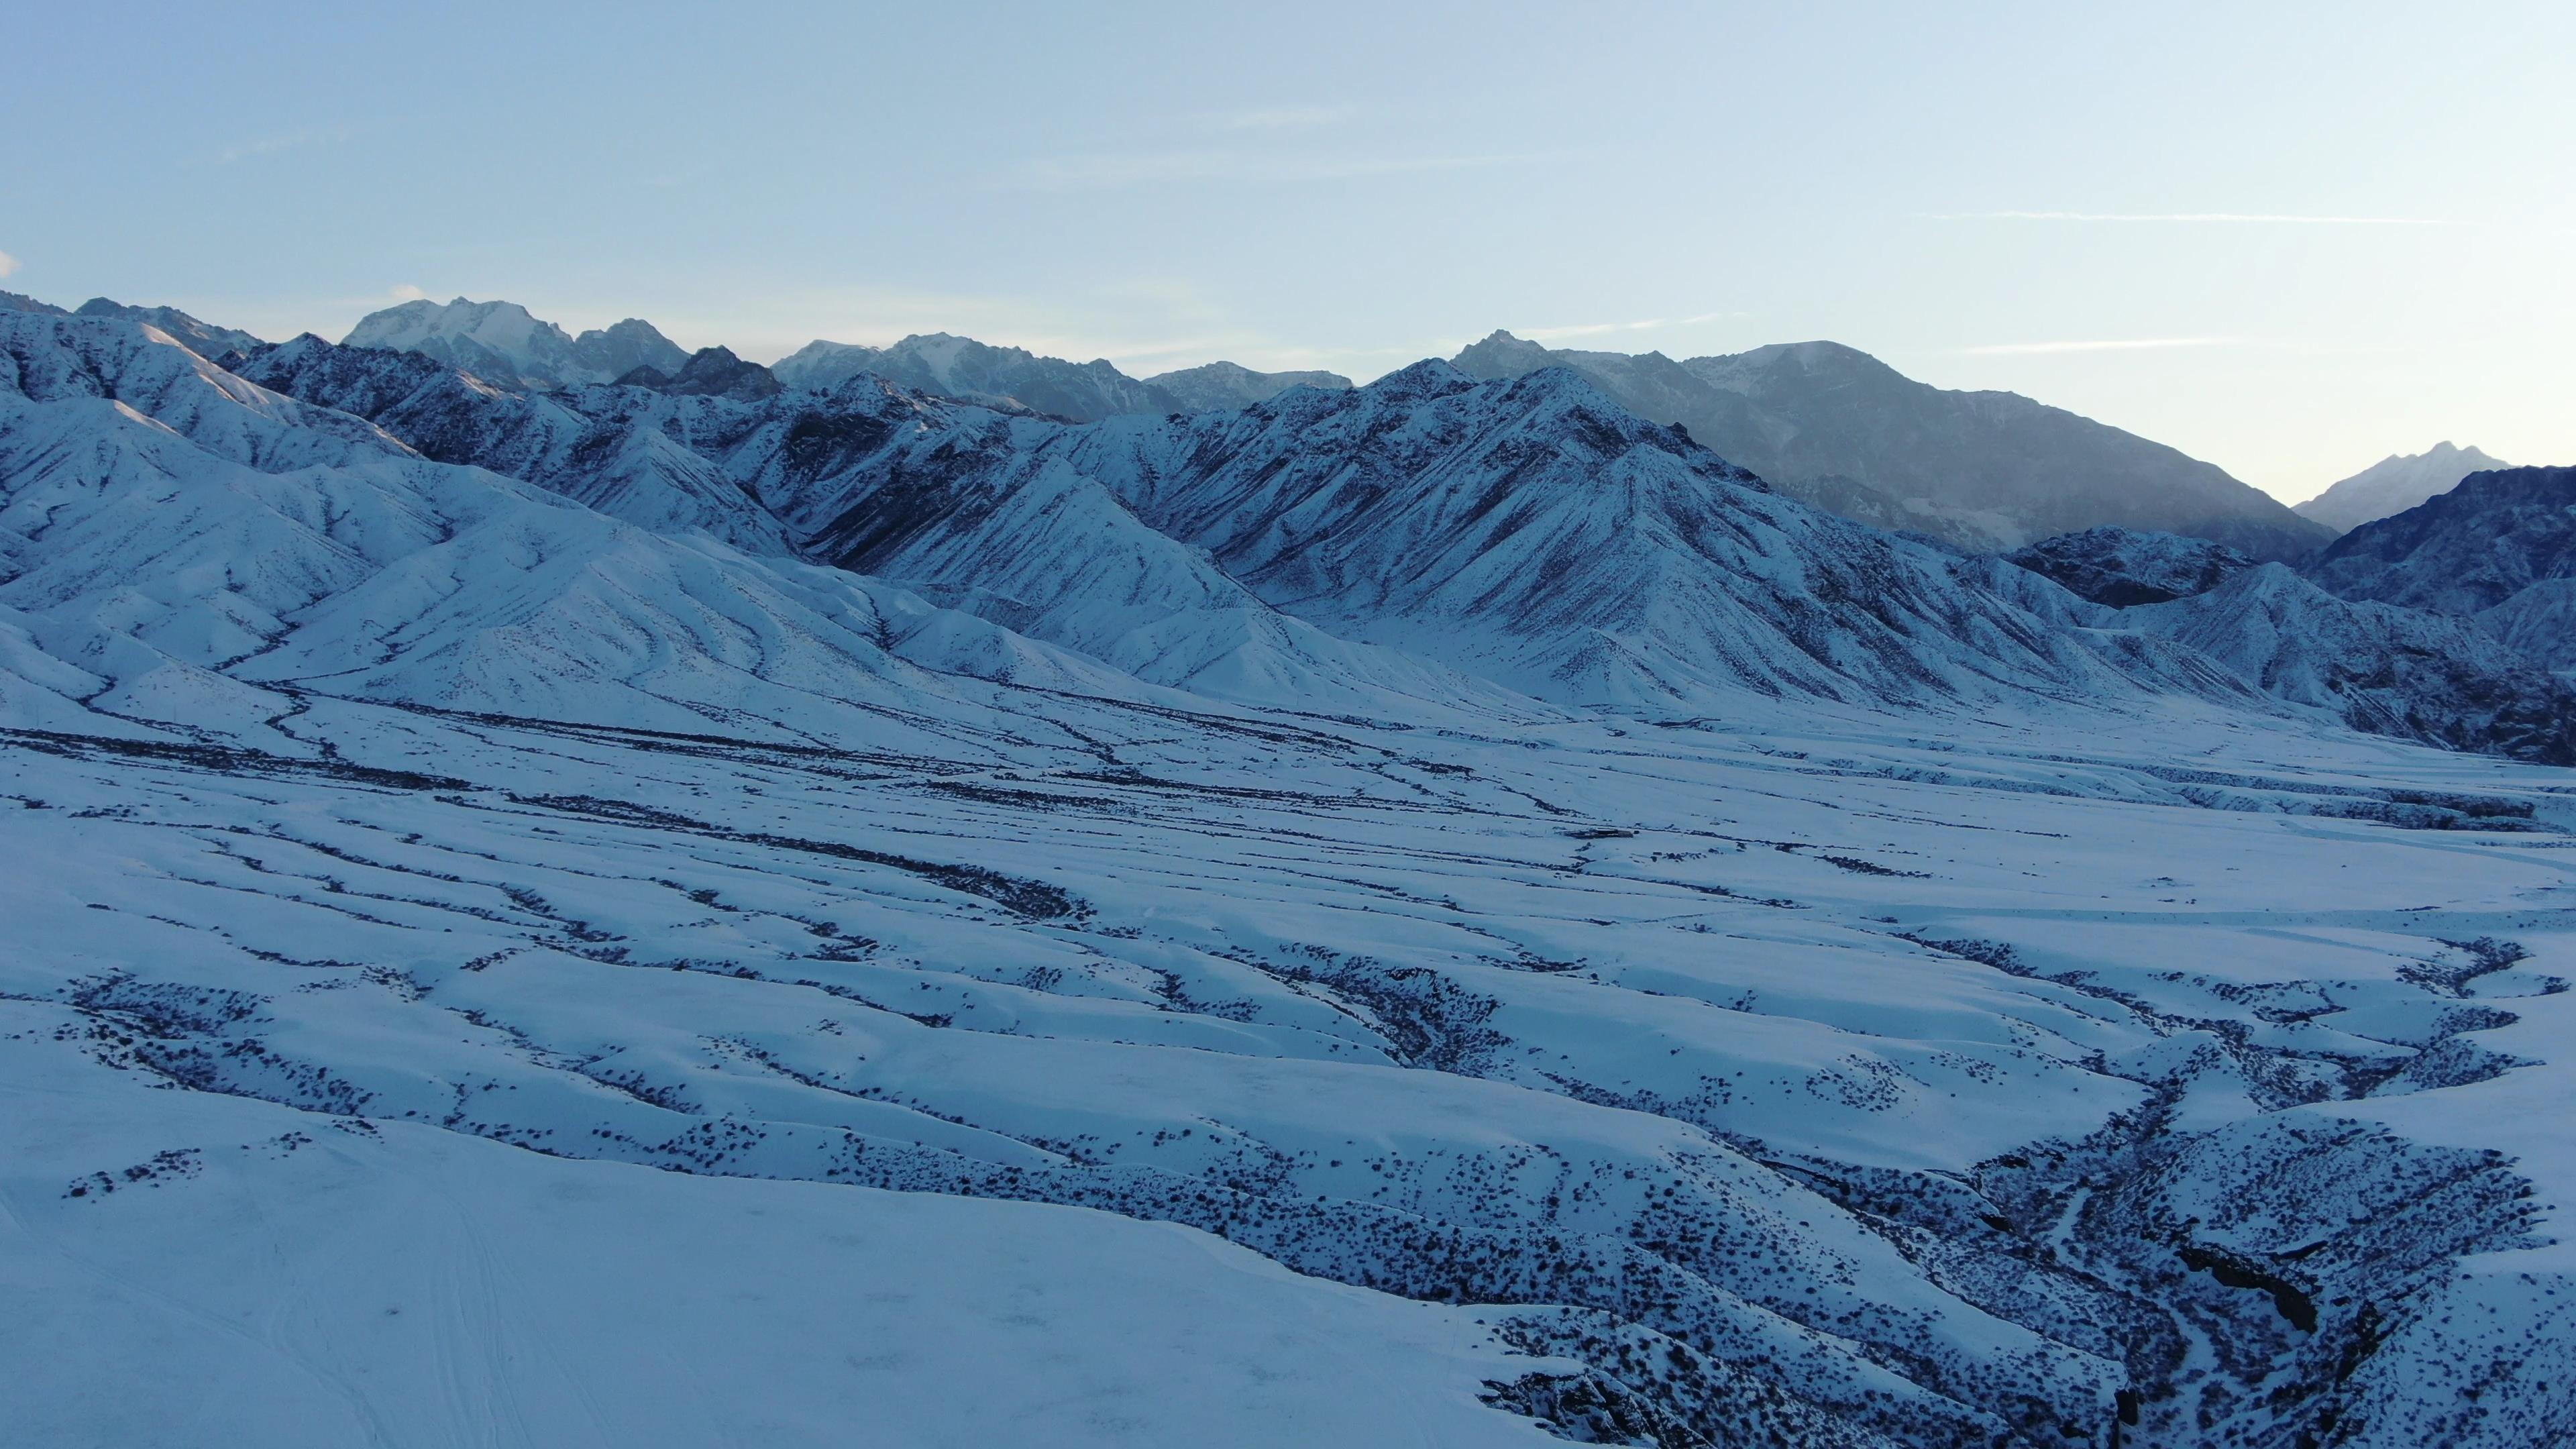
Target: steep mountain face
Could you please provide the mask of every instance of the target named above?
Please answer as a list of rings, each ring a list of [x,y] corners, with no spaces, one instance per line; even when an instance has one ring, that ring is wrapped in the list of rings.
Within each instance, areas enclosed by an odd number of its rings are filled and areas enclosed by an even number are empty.
[[[1353,385],[1349,378],[1329,371],[1260,372],[1221,360],[1198,367],[1167,372],[1144,380],[1165,402],[1164,412],[1235,411],[1269,399],[1291,387],[1310,387],[1327,390],[1346,390]]]
[[[2205,593],[2126,610],[2123,620],[2221,661],[2277,697],[2330,710],[2357,730],[2456,749],[2510,756],[2558,766],[2576,765],[2576,691],[2525,655],[2463,618],[2381,603],[2340,600],[2278,563],[2241,570]]]
[[[2445,440],[2423,454],[2391,456],[2294,507],[2294,512],[2343,532],[2368,522],[2402,512],[2450,490],[2469,473],[2510,468],[2473,446],[2462,449]]]
[[[2117,608],[2156,603],[2202,594],[2256,565],[2248,556],[2206,540],[2104,527],[2044,540],[2005,556],[2006,561],[2045,576],[2082,598]]]
[[[675,374],[690,356],[639,318],[572,336],[557,325],[534,318],[522,305],[503,301],[473,302],[461,297],[444,304],[419,299],[367,315],[343,339],[344,345],[417,352],[504,386],[544,389],[611,381],[643,366]]]
[[[1549,364],[1572,367],[1629,409],[1655,421],[1682,423],[1698,439],[1798,498],[1877,526],[1915,529],[1972,550],[2010,549],[2038,539],[2105,525],[2207,538],[2261,559],[2296,559],[2314,551],[2333,534],[2210,465],[2126,432],[2006,392],[1949,392],[1910,380],[1865,354],[1827,341],[1773,346],[1675,363],[1659,354],[1556,352],[1499,332],[1461,353],[1457,365],[1477,377],[1515,376]]]
[[[2362,524],[2336,541],[2304,570],[2314,582],[2343,598],[2386,602],[2477,619],[2499,638],[2555,669],[2576,669],[2576,664],[2576,531],[2576,468],[2531,467],[2471,474],[2450,491],[2396,515]]]

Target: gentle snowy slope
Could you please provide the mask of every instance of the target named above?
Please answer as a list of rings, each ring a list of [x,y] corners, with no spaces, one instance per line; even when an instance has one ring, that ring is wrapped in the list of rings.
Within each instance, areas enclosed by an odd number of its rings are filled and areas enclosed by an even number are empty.
[[[8,848],[49,868],[7,884],[5,1077],[65,1099],[13,1123],[5,1197],[58,1343],[171,1335],[169,1388],[118,1400],[145,1425],[220,1377],[340,1413],[546,1442],[659,1400],[668,1354],[579,1321],[588,1307],[688,1345],[693,1413],[761,1400],[791,1442],[880,1351],[853,1349],[778,1379],[817,1336],[909,1354],[915,1383],[969,1361],[994,1383],[955,1416],[1069,1437],[1161,1349],[1177,1382],[1119,1419],[1133,1442],[1203,1443],[1211,1415],[1264,1413],[1403,1444],[1429,1430],[1334,1413],[1407,1400],[1473,1436],[1472,1395],[1561,1421],[1663,1425],[1646,1443],[2049,1444],[2102,1435],[2131,1388],[2150,1442],[2196,1442],[2188,1424],[2287,1436],[2329,1414],[2373,1427],[2358,1443],[2536,1443],[2569,1426],[2539,1382],[2575,1369],[2561,1292],[2489,1317],[2502,1270],[2563,1286],[2566,1265],[2540,1251],[2576,1184],[2553,1162],[2504,1163],[2454,1117],[2429,1142],[2373,1125],[2564,1048],[2546,1033],[2508,1056],[2478,1044],[2557,986],[2498,941],[2550,941],[2566,879],[2548,840],[2390,830],[2442,815],[2359,784],[2357,769],[2527,828],[2539,782],[2453,761],[2181,726],[2201,765],[2172,772],[2174,727],[2132,744],[1989,733],[1939,751],[1880,737],[1241,728],[1166,712],[1083,706],[1097,759],[853,755],[351,705],[315,695],[288,726],[321,757],[19,736],[0,752]],[[81,1424],[96,1404],[72,1372],[19,1381],[24,1423]],[[1476,1307],[1450,1314],[1261,1277],[1214,1234],[1318,1279]],[[172,1246],[215,1231],[283,1254],[259,1279]],[[1196,1228],[1162,1237],[962,1197],[1086,1207]],[[249,1338],[197,1327],[243,1303],[279,1305]],[[878,1391],[877,1413],[936,1414],[919,1387]],[[681,1234],[707,1242],[620,1288]],[[634,1165],[713,1180],[627,1186]],[[2459,1381],[2487,1383],[2477,1421],[2457,1414]],[[550,1154],[507,1159],[447,1133]]]
[[[2474,447],[2460,448],[2445,440],[2421,455],[2393,455],[2351,477],[2339,481],[2293,510],[2342,532],[2371,521],[2405,511],[2449,491],[2470,473],[2511,467]]]
[[[508,1445],[847,1444],[856,1424],[876,1443],[1371,1444],[1401,1425],[1408,1444],[1548,1444],[1538,1429],[1478,1403],[1484,1381],[1532,1370],[1464,1310],[1427,1308],[1301,1277],[1213,1238],[1091,1211],[785,1182],[714,1181],[531,1153],[424,1125],[325,1116],[253,1099],[194,1093],[176,1104],[132,1077],[80,1091],[96,1067],[71,1044],[0,1055],[0,1193],[20,1245],[43,1243],[42,1255],[0,1254],[13,1312],[0,1328],[0,1349],[19,1369],[0,1381],[0,1408],[16,1444]],[[35,1034],[81,1021],[77,1012],[0,1001],[0,1030]],[[145,1163],[146,1176],[68,1196],[96,1163]]]

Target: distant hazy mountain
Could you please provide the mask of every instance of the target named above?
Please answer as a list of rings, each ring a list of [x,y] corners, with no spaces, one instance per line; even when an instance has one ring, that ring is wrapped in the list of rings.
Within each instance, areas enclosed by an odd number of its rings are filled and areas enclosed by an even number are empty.
[[[1010,410],[1026,410],[1083,422],[1110,416],[1237,409],[1268,399],[1294,385],[1347,390],[1349,378],[1326,371],[1258,372],[1224,360],[1137,381],[1103,360],[1080,364],[942,333],[910,336],[888,348],[815,340],[771,368],[785,385],[826,391],[865,371],[934,395]]]
[[[14,311],[53,316],[69,315],[66,309],[23,294],[0,290],[0,311]]]
[[[490,382],[543,389],[614,380],[644,366],[675,374],[690,356],[644,320],[632,318],[573,337],[555,324],[534,318],[522,305],[505,301],[475,302],[459,297],[444,305],[420,299],[367,315],[343,339],[346,345],[417,352],[456,366]]]
[[[818,390],[829,390],[872,367],[874,358],[886,350],[878,347],[817,339],[771,365],[771,370],[785,386]]]
[[[1147,386],[1160,392],[1168,401],[1167,411],[1189,412],[1239,409],[1267,400],[1290,387],[1305,386],[1328,390],[1345,390],[1353,386],[1349,378],[1327,371],[1260,372],[1221,360],[1198,367],[1162,373],[1146,380]]]
[[[2460,448],[2445,440],[2421,455],[2393,455],[2294,507],[2296,512],[2342,532],[2403,511],[2448,491],[2470,473],[2511,467],[2474,447]]]
[[[2339,539],[2306,568],[2308,575],[2324,588],[2345,598],[2388,602],[2476,619],[2493,634],[2555,669],[2576,669],[2576,468],[2528,467],[2473,473],[2449,491],[2393,516],[2364,523]]]
[[[2263,559],[2300,558],[2328,540],[2332,533],[2216,467],[2132,434],[2008,392],[1952,392],[1913,381],[1864,353],[1828,341],[1773,345],[1740,354],[1675,361],[1664,356],[1552,350],[1498,331],[1459,354],[1457,366],[1477,377],[1516,376],[1550,364],[1572,367],[1632,411],[1656,421],[1681,423],[1697,439],[1805,502],[1882,527],[1917,530],[1968,549],[2003,549],[2104,524],[2207,538]]]

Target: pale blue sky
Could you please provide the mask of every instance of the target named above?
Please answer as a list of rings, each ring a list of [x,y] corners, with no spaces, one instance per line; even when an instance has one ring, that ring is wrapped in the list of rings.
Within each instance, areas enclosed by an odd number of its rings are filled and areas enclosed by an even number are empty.
[[[397,295],[507,297],[576,329],[641,314],[690,347],[721,341],[765,360],[817,336],[869,343],[940,328],[1148,373],[1225,356],[1256,366],[1329,366],[1364,378],[1502,327],[1555,343],[1691,355],[1822,336],[1850,343],[1940,386],[2010,388],[2170,442],[2294,500],[2387,454],[2454,438],[2518,462],[2576,463],[2576,6],[1547,6],[1368,4],[915,7],[603,6],[92,6],[0,0],[8,82],[0,87],[0,286],[71,304],[93,294],[173,305],[270,335],[342,331]]]

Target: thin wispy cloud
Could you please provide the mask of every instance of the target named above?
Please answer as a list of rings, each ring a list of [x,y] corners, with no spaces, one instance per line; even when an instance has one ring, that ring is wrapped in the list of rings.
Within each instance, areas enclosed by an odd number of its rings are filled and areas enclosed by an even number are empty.
[[[226,146],[216,157],[221,164],[235,164],[249,158],[316,146],[343,143],[351,137],[347,126],[332,126],[245,140]]]
[[[1029,159],[1006,177],[1007,184],[1052,191],[1118,188],[1167,183],[1236,182],[1281,183],[1320,182],[1522,165],[1553,159],[1555,152],[1409,156],[1321,156],[1243,149],[1211,148],[1207,149],[1098,153]]]
[[[2096,223],[2312,225],[2441,227],[2469,225],[2464,221],[2447,218],[2212,212],[2133,213],[2020,210],[1959,213],[1920,213],[1923,219],[1947,221],[2031,221]]]
[[[6,277],[18,271],[21,264],[15,257],[0,250],[0,277]]]
[[[1520,335],[1532,340],[1544,341],[1699,324],[1746,315],[1740,312],[1718,311],[1671,318],[1657,318],[1623,322],[1594,323],[1530,329]]]
[[[2242,345],[2246,339],[2219,336],[2199,337],[2081,340],[1994,344],[1958,348],[1959,354],[1973,356],[2046,354],[2217,347]]]
[[[1219,130],[1268,132],[1313,129],[1346,121],[1357,114],[1358,108],[1347,105],[1282,105],[1251,108],[1225,113],[1214,118],[1213,125]]]
[[[428,299],[429,295],[425,290],[414,284],[404,283],[389,287],[387,295],[396,302],[403,302]]]

